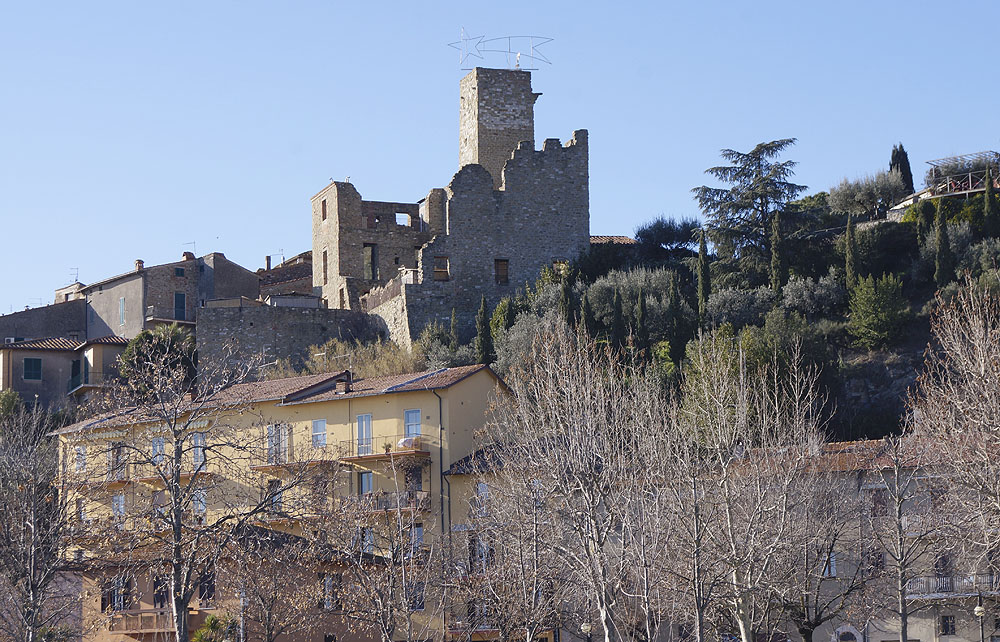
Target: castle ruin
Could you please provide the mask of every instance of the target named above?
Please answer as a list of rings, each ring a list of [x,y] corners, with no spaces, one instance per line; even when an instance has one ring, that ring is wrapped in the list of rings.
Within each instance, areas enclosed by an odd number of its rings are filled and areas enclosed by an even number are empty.
[[[538,151],[534,142],[534,104],[540,94],[532,92],[530,71],[475,68],[460,81],[459,170],[445,188],[434,188],[416,203],[365,201],[350,182],[332,182],[312,198],[313,290],[328,307],[364,311],[380,318],[392,340],[408,347],[427,324],[436,321],[448,326],[453,308],[457,314],[460,338],[466,340],[474,333],[474,318],[483,296],[491,307],[527,282],[533,282],[543,267],[573,260],[589,247],[589,183],[587,130],[577,130],[565,145],[557,139],[546,139]]]

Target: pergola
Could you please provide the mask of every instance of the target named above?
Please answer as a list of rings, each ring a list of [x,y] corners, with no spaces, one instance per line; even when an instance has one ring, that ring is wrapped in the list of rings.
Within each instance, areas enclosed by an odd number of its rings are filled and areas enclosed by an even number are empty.
[[[926,162],[932,167],[931,174],[935,183],[931,186],[933,195],[960,195],[980,192],[985,190],[987,168],[993,167],[991,178],[995,188],[998,184],[997,167],[1000,166],[1000,153],[993,151],[984,151],[932,160]]]

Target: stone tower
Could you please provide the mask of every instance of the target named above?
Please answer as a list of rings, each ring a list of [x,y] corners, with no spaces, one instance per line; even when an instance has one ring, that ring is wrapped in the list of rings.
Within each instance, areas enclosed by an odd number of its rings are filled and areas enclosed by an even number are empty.
[[[531,75],[529,71],[481,68],[477,67],[467,74],[460,82],[460,168],[470,164],[480,164],[489,172],[493,180],[494,190],[501,187],[503,166],[521,141],[528,141],[533,149],[534,141],[533,105],[539,94],[531,91]]]

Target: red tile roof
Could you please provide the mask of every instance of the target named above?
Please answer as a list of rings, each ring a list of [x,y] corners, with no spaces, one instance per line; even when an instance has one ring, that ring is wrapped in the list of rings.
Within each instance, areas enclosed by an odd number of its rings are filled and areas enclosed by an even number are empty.
[[[109,336],[100,337],[88,340],[84,345],[102,344],[105,345],[127,345],[129,341],[127,338],[115,335],[107,335]]]
[[[475,365],[357,380],[352,383],[350,392],[345,392],[341,373],[325,373],[238,384],[220,393],[212,402],[221,406],[258,402],[277,401],[285,405],[310,403],[395,393],[446,388],[484,369],[493,374],[487,365]],[[111,427],[157,420],[157,417],[140,417],[133,408],[122,412],[102,414],[57,430],[52,434],[62,434],[102,427]]]
[[[590,235],[590,241],[591,245],[602,244],[633,245],[638,243],[638,241],[630,237],[621,235]]]
[[[84,345],[82,341],[60,337],[51,337],[47,338],[34,339],[4,344],[0,348],[5,349],[34,350],[65,351],[74,351]]]

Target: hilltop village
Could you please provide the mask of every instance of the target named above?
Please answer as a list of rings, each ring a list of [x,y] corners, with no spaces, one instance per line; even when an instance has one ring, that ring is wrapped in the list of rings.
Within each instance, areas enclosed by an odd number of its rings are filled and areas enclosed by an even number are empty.
[[[949,642],[1000,641],[1000,468],[995,453],[1000,444],[1000,211],[996,197],[999,154],[982,152],[933,161],[919,190],[902,144],[893,149],[887,169],[810,194],[793,180],[790,137],[722,155],[731,165],[707,171],[717,184],[694,188],[704,220],[653,219],[629,235],[591,236],[588,130],[536,143],[531,72],[477,67],[460,80],[458,171],[414,202],[367,201],[349,181],[318,187],[298,222],[307,251],[254,271],[216,252],[153,266],[139,259],[119,276],[56,288],[52,304],[0,316],[0,640],[118,642],[546,641]]]

